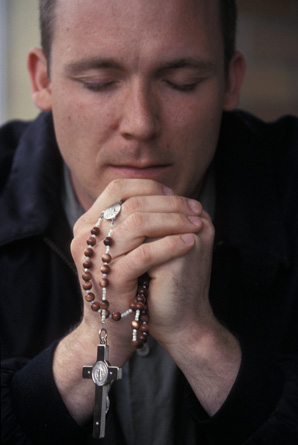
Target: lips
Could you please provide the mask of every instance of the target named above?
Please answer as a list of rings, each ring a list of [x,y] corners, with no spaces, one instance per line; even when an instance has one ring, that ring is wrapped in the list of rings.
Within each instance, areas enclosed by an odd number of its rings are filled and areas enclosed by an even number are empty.
[[[168,164],[162,165],[158,164],[156,165],[148,165],[144,166],[130,165],[112,165],[111,168],[120,176],[128,178],[135,178],[154,179],[165,173],[169,169],[170,165]]]

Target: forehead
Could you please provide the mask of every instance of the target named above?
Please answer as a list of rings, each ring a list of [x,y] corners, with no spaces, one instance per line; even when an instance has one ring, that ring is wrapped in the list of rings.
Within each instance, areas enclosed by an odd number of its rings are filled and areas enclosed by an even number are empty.
[[[138,42],[145,46],[149,40],[152,48],[152,42],[156,41],[156,51],[162,50],[163,43],[166,51],[169,47],[177,48],[196,45],[200,46],[202,51],[209,51],[211,46],[222,45],[219,6],[218,0],[104,0],[58,0],[56,11],[56,18],[53,45],[64,46],[65,54],[75,52],[75,48],[82,50],[83,45],[87,49],[102,47],[113,44],[119,50],[131,43],[131,53]]]

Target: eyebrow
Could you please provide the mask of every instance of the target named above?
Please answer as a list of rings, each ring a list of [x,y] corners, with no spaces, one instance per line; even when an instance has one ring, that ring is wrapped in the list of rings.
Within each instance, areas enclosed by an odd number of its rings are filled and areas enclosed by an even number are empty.
[[[87,58],[72,62],[66,65],[66,72],[73,74],[78,74],[88,70],[97,69],[108,69],[123,70],[124,68],[122,64],[111,58],[102,58],[96,57],[94,58]],[[211,61],[189,57],[190,58],[181,58],[170,60],[160,64],[156,71],[160,72],[178,69],[191,69],[201,71],[213,71],[215,68],[215,64]]]
[[[77,61],[71,62],[66,65],[66,71],[69,73],[79,73],[92,69],[103,69],[107,68],[114,69],[121,69],[121,65],[119,63],[112,59],[108,58],[88,58],[86,59],[82,59]]]
[[[188,68],[198,70],[204,70],[209,71],[214,70],[215,66],[213,62],[201,59],[191,58],[179,58],[181,59],[176,59],[165,63],[162,65],[161,70],[167,70],[183,68]]]

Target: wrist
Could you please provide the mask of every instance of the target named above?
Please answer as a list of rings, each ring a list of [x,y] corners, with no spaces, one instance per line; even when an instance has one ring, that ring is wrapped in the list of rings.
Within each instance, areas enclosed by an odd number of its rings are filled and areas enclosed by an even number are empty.
[[[172,342],[168,351],[183,373],[188,381],[201,404],[209,415],[213,415],[221,407],[229,393],[235,381],[238,374],[241,362],[241,349],[238,340],[225,328],[216,320],[211,327],[191,327],[183,333],[180,333],[178,341]]]

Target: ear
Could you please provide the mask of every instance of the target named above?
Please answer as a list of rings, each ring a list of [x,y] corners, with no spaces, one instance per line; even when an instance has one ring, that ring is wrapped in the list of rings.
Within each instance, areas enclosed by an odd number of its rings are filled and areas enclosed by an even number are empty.
[[[245,73],[246,69],[246,64],[245,59],[242,53],[238,51],[236,51],[230,63],[228,78],[226,82],[226,89],[224,99],[224,110],[229,111],[237,107],[239,103],[241,85],[244,78]]]
[[[51,83],[49,77],[48,78],[47,62],[46,58],[42,50],[38,48],[32,48],[28,54],[27,65],[30,76],[31,82],[32,99],[34,103],[40,110],[45,111],[50,111],[52,103],[51,96]]]

